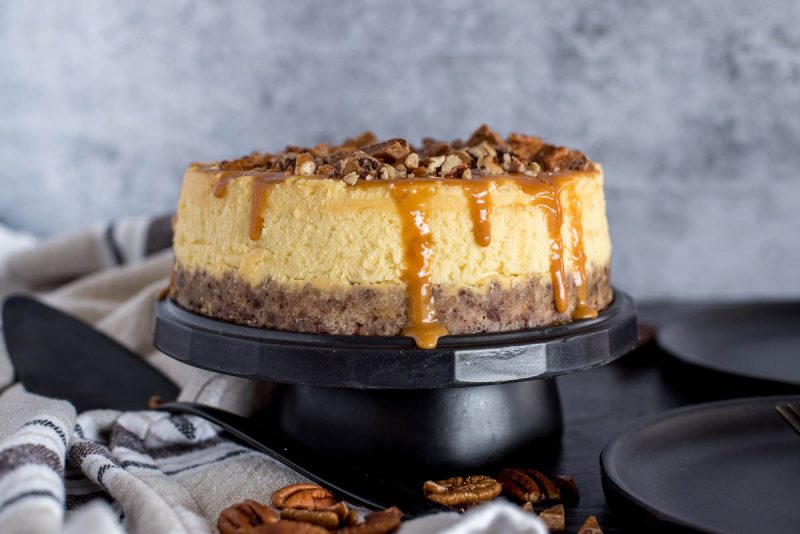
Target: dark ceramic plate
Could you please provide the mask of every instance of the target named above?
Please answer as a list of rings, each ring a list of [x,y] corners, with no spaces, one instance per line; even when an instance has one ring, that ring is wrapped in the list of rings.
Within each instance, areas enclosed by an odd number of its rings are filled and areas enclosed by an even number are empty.
[[[800,303],[788,302],[784,303],[758,303],[715,306],[701,311],[690,313],[666,324],[658,333],[657,340],[661,348],[683,362],[709,369],[742,377],[773,381],[800,386]]]
[[[339,336],[286,332],[235,325],[188,312],[168,300],[157,303],[155,346],[174,358],[195,366],[223,373],[290,384],[352,388],[422,389],[493,384],[547,378],[608,363],[628,352],[636,343],[638,334],[633,300],[617,290],[614,302],[595,319],[523,331],[443,337],[435,349],[418,349],[408,337],[354,336]]]
[[[800,437],[776,413],[775,406],[778,401],[800,402],[800,396],[736,400],[703,404],[667,412],[632,429],[610,442],[602,452],[601,459],[604,492],[612,512],[637,532],[786,533],[800,533]]]

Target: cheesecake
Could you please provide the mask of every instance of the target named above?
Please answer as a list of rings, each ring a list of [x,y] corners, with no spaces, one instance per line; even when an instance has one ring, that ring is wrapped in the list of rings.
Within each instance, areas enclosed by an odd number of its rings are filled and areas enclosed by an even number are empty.
[[[277,153],[256,152],[238,159],[190,165],[185,175],[176,216],[174,239],[175,261],[168,296],[186,310],[225,321],[260,328],[341,335],[411,336],[420,348],[434,348],[441,336],[520,330],[592,318],[611,303],[610,267],[611,249],[604,198],[602,168],[579,151],[543,142],[539,137],[514,133],[505,138],[483,125],[466,140],[446,142],[426,138],[416,147],[399,138],[380,141],[368,132],[337,145],[289,146]]]

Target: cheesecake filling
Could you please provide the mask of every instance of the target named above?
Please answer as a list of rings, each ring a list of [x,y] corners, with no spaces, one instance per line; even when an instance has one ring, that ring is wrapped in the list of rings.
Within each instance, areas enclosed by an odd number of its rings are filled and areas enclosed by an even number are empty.
[[[362,188],[385,188],[389,190],[401,219],[405,266],[401,277],[406,287],[407,322],[401,333],[413,338],[420,348],[434,348],[440,336],[448,334],[447,328],[439,321],[434,299],[432,279],[432,261],[436,252],[435,237],[432,233],[428,219],[437,189],[442,185],[456,186],[462,189],[469,205],[474,240],[477,246],[488,247],[492,240],[492,185],[511,183],[528,195],[528,203],[545,213],[549,237],[549,256],[550,284],[555,311],[562,316],[569,308],[569,282],[565,267],[563,229],[565,222],[565,213],[569,213],[572,262],[572,286],[578,300],[570,315],[573,320],[596,317],[598,304],[589,302],[587,295],[586,259],[583,244],[582,216],[580,200],[574,190],[575,178],[582,173],[567,171],[536,177],[505,175],[468,180],[413,178],[401,181],[381,182],[364,181],[355,186]],[[279,184],[296,177],[274,172],[249,174],[240,172],[220,173],[212,188],[215,198],[225,198],[229,186],[234,180],[249,177],[251,192],[248,235],[254,241],[261,239],[264,231],[264,213],[268,208],[270,192]],[[304,180],[327,179],[323,176],[303,176]]]

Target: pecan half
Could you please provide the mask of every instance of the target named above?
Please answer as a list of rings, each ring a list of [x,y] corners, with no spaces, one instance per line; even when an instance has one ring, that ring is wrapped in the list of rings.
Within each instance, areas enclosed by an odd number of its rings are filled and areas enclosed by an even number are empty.
[[[308,523],[288,520],[280,520],[275,523],[268,524],[257,527],[252,530],[252,534],[327,534],[331,533],[328,529]]]
[[[526,473],[536,481],[545,494],[545,500],[557,502],[561,500],[560,492],[557,486],[547,477],[539,471],[531,469],[526,469]]]
[[[219,516],[217,526],[221,534],[245,534],[250,532],[254,527],[274,523],[278,521],[278,514],[274,511],[266,506],[252,500],[246,500],[227,508],[222,511]]]
[[[423,492],[426,498],[443,505],[458,507],[467,507],[491,500],[498,496],[502,489],[501,485],[493,478],[481,475],[474,475],[466,477],[454,477],[449,479],[437,481],[426,481],[423,487]]]
[[[580,493],[577,485],[571,476],[556,476],[556,483],[560,491],[563,503],[569,506],[574,506],[580,499]]]
[[[561,496],[558,488],[550,479],[540,472],[533,469],[509,468],[502,471],[498,477],[498,479],[502,485],[505,492],[514,499],[520,502],[561,502]]]
[[[537,483],[520,468],[506,468],[498,476],[498,481],[502,486],[503,491],[512,498],[520,502],[539,502],[543,500],[543,495]]]
[[[308,523],[330,529],[334,529],[338,527],[340,522],[339,516],[334,512],[330,510],[313,510],[289,508],[285,508],[279,512],[281,519]]]
[[[392,507],[382,511],[373,512],[367,515],[364,522],[353,526],[343,528],[338,531],[338,534],[386,534],[394,531],[400,526],[402,519],[402,513],[397,507]]]
[[[592,515],[588,517],[578,532],[578,534],[604,534],[595,516]]]
[[[271,499],[272,504],[276,509],[292,508],[308,510],[318,510],[334,506],[337,502],[331,492],[319,485],[307,483],[300,483],[287,486],[278,490],[272,494]]]
[[[564,532],[565,528],[565,509],[561,504],[543,510],[539,515],[540,519],[543,521],[551,532]]]

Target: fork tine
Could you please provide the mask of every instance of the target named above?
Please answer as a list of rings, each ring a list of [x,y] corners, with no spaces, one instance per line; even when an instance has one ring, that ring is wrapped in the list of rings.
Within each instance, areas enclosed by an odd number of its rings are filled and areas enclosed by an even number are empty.
[[[774,407],[783,420],[800,435],[800,409],[789,403],[779,403]]]

